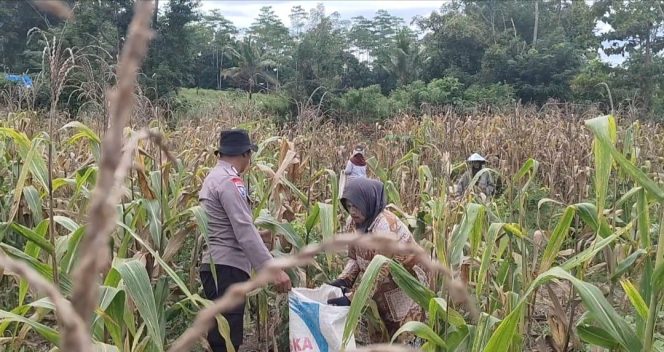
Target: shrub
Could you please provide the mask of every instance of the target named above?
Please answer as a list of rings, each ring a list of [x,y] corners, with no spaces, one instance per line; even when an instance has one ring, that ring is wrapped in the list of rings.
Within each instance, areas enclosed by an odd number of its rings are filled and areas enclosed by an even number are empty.
[[[427,86],[425,98],[425,102],[433,106],[457,105],[461,103],[463,96],[463,86],[456,77],[446,77],[445,78],[432,80]]]
[[[390,116],[392,109],[392,103],[389,98],[383,96],[379,85],[373,85],[368,87],[357,89],[352,89],[342,95],[337,102],[338,108],[343,114],[351,118],[360,118],[368,120],[381,120]]]
[[[291,105],[289,99],[287,95],[278,93],[272,94],[264,94],[260,95],[258,99],[256,99],[256,104],[260,112],[267,115],[272,116],[278,120],[287,120],[291,113]]]
[[[427,94],[427,85],[422,81],[419,80],[394,90],[390,97],[396,109],[401,112],[413,113],[418,111],[424,101]]]
[[[427,84],[422,81],[417,81],[401,87],[394,91],[390,97],[396,110],[409,113],[418,113],[423,103],[433,106],[459,105],[462,101],[463,95],[463,85],[457,78],[451,77],[446,77],[441,79],[435,79]]]
[[[464,105],[469,106],[475,106],[479,105],[486,106],[493,106],[500,107],[512,104],[515,100],[515,94],[514,89],[510,84],[496,83],[495,84],[483,85],[485,86],[474,84],[466,89],[463,95]]]

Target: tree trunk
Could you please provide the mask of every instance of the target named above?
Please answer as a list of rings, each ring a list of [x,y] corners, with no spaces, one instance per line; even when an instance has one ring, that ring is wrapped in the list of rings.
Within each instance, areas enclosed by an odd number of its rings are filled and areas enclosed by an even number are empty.
[[[222,49],[221,53],[221,57],[219,59],[219,81],[218,79],[219,83],[217,89],[221,90],[221,82],[223,79],[222,73],[224,69],[224,52]],[[216,55],[219,56],[219,54]]]
[[[539,0],[535,0],[535,16],[534,21],[533,38],[532,42],[533,46],[536,44],[538,32],[539,12]]]
[[[155,4],[153,18],[153,28],[155,28],[156,30],[158,23],[158,14],[159,4],[159,0],[155,0]]]
[[[491,13],[490,18],[492,30],[492,38],[494,42],[495,45],[496,41],[496,36],[495,23],[496,5],[495,0],[492,0],[490,4],[491,4]]]
[[[254,79],[250,80],[249,85],[249,91],[248,98],[250,102],[252,98],[253,88],[253,80]]]
[[[652,88],[651,79],[652,54],[652,45],[651,40],[652,24],[649,24],[646,32],[645,43],[644,65],[642,75],[641,83],[644,109],[647,115],[650,116],[651,110],[651,106],[653,90]]]

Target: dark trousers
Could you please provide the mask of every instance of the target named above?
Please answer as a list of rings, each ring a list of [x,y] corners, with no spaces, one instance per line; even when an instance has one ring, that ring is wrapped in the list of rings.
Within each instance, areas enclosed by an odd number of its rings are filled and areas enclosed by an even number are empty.
[[[224,295],[230,286],[234,284],[246,281],[250,278],[248,274],[240,269],[229,266],[221,265],[215,265],[214,269],[216,272],[216,285],[212,271],[212,266],[206,264],[202,264],[200,274],[202,284],[206,298],[210,300],[214,300]],[[242,304],[222,314],[227,321],[230,327],[230,336],[232,344],[237,352],[243,341],[243,323],[245,303]],[[227,350],[224,340],[219,332],[217,325],[215,320],[214,326],[208,333],[207,340],[211,347],[213,352],[226,352]]]

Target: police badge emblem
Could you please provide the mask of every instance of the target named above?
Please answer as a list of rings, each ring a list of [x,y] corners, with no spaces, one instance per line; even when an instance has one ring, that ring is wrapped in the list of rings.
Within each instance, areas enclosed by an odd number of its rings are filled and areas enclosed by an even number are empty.
[[[237,177],[234,177],[232,180],[233,183],[236,187],[238,191],[243,198],[248,198],[248,194],[246,189],[241,178]]]

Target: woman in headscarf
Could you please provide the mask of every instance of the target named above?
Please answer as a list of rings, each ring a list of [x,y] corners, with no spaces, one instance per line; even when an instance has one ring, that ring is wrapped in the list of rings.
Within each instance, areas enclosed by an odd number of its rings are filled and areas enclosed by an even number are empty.
[[[396,215],[385,208],[387,202],[383,183],[379,181],[365,178],[352,178],[346,185],[341,202],[350,215],[351,220],[347,226],[348,231],[356,231],[362,234],[370,235],[374,233],[391,235],[396,240],[403,243],[415,243],[414,239],[407,227]],[[421,321],[424,317],[424,312],[420,306],[408,297],[404,291],[400,289],[391,276],[388,266],[384,266],[380,271],[370,296],[375,302],[381,319],[385,326],[388,337],[382,330],[373,328],[365,321],[361,321],[355,335],[359,343],[368,344],[388,342],[397,330],[408,321]],[[380,254],[375,251],[362,248],[352,247],[349,250],[349,259],[341,275],[330,284],[339,287],[348,288],[347,294],[340,298],[331,300],[327,303],[338,305],[350,305],[354,293],[361,281],[365,270],[376,254]],[[412,256],[397,256],[392,258],[403,265],[413,275],[426,285],[427,277],[423,269],[416,264]],[[413,335],[403,333],[398,340],[403,343],[414,343],[415,339]]]
[[[364,155],[364,147],[357,145],[351,155],[350,159],[347,162],[346,167],[344,172],[347,177],[367,177],[367,164]]]

